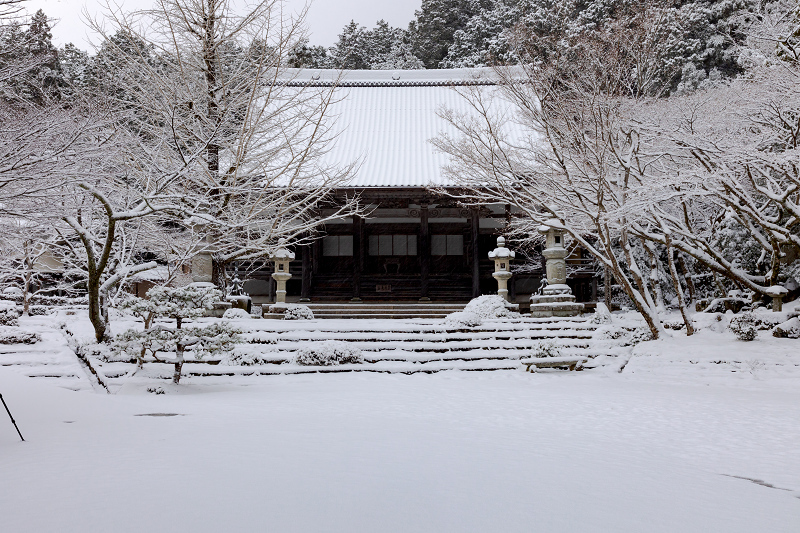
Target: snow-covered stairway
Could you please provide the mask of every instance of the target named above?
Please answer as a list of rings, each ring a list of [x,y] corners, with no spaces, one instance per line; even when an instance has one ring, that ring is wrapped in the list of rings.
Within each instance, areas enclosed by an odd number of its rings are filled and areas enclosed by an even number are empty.
[[[93,385],[88,373],[90,371],[84,367],[68,344],[64,334],[57,329],[42,326],[49,326],[50,317],[28,317],[20,319],[21,326],[25,329],[37,331],[41,337],[41,341],[31,344],[16,344],[0,345],[0,366],[12,368],[19,373],[30,377],[55,380],[59,386],[73,390],[93,390]]]
[[[321,319],[410,319],[443,318],[451,313],[463,310],[467,303],[427,302],[409,302],[405,303],[387,302],[332,302],[330,303],[310,303],[306,304],[312,311],[315,317]]]
[[[236,322],[236,326],[243,329],[245,342],[236,348],[232,358],[215,364],[199,361],[184,366],[184,374],[191,377],[214,376],[294,374],[303,373],[363,371],[395,373],[429,373],[455,369],[464,370],[486,370],[523,369],[519,359],[530,358],[543,342],[555,344],[561,356],[588,356],[599,362],[622,353],[621,342],[597,338],[598,326],[585,319],[537,319],[523,318],[512,320],[488,320],[474,328],[454,329],[446,327],[441,320],[332,320],[290,321],[253,320]],[[364,363],[327,366],[302,366],[294,362],[299,351],[310,346],[318,346],[335,341],[341,342],[363,354]],[[92,364],[108,378],[109,384],[129,374],[132,365],[125,363],[104,363],[97,361]],[[146,373],[152,376],[156,374],[165,379],[171,376],[171,369],[166,365],[148,364]]]

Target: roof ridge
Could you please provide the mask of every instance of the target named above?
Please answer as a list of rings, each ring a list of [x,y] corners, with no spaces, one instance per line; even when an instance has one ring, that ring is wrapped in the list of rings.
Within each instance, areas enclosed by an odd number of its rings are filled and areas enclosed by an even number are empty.
[[[477,79],[467,80],[354,80],[350,81],[346,80],[333,81],[327,80],[315,80],[293,80],[286,82],[286,86],[293,87],[438,87],[461,86],[489,86],[498,85],[496,80]]]

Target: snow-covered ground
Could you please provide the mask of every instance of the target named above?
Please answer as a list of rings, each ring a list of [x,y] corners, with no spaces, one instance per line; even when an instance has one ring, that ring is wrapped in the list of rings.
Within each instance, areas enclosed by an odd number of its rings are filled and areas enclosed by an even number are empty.
[[[20,442],[4,412],[0,412],[0,531],[96,531],[463,532],[800,532],[800,341],[765,336],[746,344],[730,334],[703,330],[698,335],[638,344],[623,372],[603,367],[582,372],[458,371],[414,375],[365,373],[185,378],[180,387],[161,385],[166,394],[149,394],[140,382],[111,395],[93,390],[82,366],[70,367],[70,378],[29,378],[31,366],[1,365],[24,354],[0,354],[0,389],[28,442]],[[74,364],[54,333],[29,349],[44,376],[48,365]]]

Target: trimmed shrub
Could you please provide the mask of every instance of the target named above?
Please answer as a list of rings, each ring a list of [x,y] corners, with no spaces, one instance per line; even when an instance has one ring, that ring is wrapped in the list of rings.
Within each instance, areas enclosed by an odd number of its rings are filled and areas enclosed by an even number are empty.
[[[555,342],[547,340],[536,342],[532,349],[531,356],[535,358],[541,358],[558,357],[562,355],[561,348]]]
[[[758,332],[755,318],[752,313],[743,313],[731,318],[728,328],[736,335],[739,340],[746,341],[753,341],[757,336]]]
[[[250,319],[251,315],[246,310],[239,308],[230,308],[224,312],[222,318],[230,320],[239,319]]]
[[[482,325],[482,320],[480,316],[474,312],[464,311],[452,313],[445,318],[444,321],[446,327],[455,328],[476,327]]]
[[[796,339],[800,338],[800,318],[794,317],[784,322],[775,327],[773,331],[773,337],[786,338]]]
[[[0,302],[0,326],[18,326],[20,314],[15,305],[4,302]]]
[[[8,326],[0,326],[0,344],[6,345],[13,344],[34,344],[41,341],[41,337],[37,333],[31,332]]]
[[[284,320],[314,320],[314,315],[311,309],[305,305],[295,304],[288,304],[286,309],[284,312]]]
[[[330,366],[342,364],[363,363],[363,357],[361,351],[341,341],[326,341],[312,344],[300,349],[296,357],[296,363],[300,365],[309,366]]]
[[[500,295],[484,295],[470,301],[465,307],[464,312],[469,312],[475,314],[481,319],[515,318],[519,318],[520,314],[507,302]]]

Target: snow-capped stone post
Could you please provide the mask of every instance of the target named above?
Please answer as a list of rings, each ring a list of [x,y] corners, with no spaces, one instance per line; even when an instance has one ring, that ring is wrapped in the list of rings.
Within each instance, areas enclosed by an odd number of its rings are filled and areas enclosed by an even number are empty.
[[[212,253],[209,251],[201,251],[192,257],[191,263],[192,279],[193,283],[212,283],[213,277],[213,266]]]
[[[282,304],[286,302],[286,283],[291,277],[289,270],[290,262],[295,259],[295,254],[291,251],[284,247],[279,247],[269,258],[274,262],[275,270],[271,277],[277,281],[276,299],[275,304]]]
[[[773,312],[782,312],[782,301],[783,299],[789,291],[784,287],[779,285],[768,287],[767,294],[772,297],[773,303]]]
[[[498,283],[498,295],[509,301],[507,284],[512,275],[510,267],[510,263],[515,257],[515,253],[505,247],[505,238],[501,236],[497,238],[497,248],[487,254],[489,258],[495,261],[495,272],[491,273]]]
[[[546,224],[539,227],[538,231],[546,236],[546,246],[543,252],[546,262],[546,269],[547,285],[542,289],[541,294],[535,294],[531,296],[531,317],[570,316],[576,316],[583,311],[585,305],[575,302],[575,298],[566,282],[566,258],[568,253],[564,245],[564,230],[560,228],[560,222],[556,219],[550,219]]]

